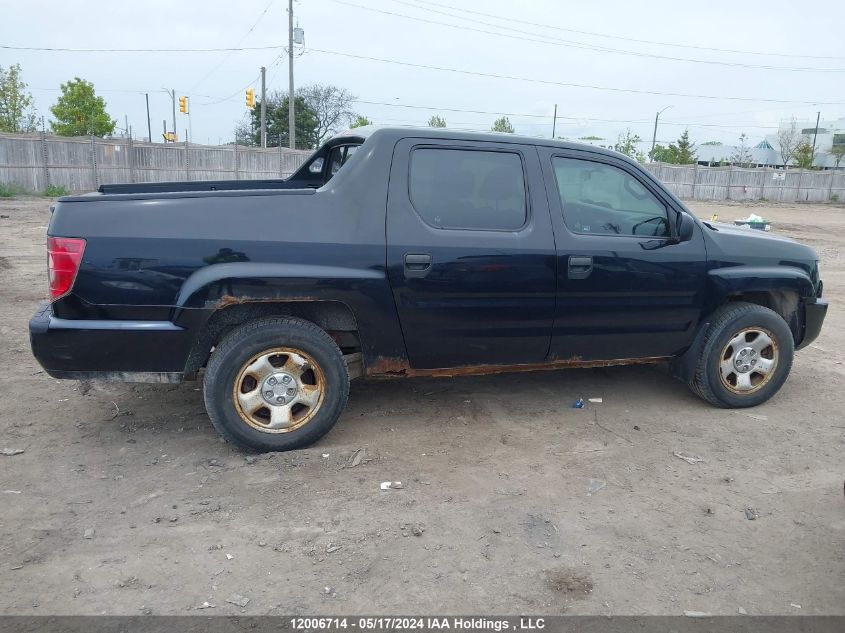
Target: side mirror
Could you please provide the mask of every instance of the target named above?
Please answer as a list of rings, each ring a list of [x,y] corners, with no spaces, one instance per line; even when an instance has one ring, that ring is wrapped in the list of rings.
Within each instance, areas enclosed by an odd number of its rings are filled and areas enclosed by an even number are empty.
[[[677,225],[677,238],[678,242],[684,242],[689,241],[694,237],[695,223],[694,218],[685,212],[681,212],[678,216]]]

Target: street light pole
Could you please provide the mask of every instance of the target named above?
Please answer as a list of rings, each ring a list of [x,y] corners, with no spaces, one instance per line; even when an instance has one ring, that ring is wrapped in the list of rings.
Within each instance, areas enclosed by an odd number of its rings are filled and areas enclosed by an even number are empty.
[[[146,104],[146,108],[148,127],[148,132],[149,142],[151,143],[153,142],[151,130],[150,112],[149,107],[149,94],[145,93]]]
[[[289,144],[291,149],[295,149],[295,116],[294,93],[294,68],[293,31],[293,0],[289,0],[288,15],[289,13],[289,36],[288,40],[289,70]]]
[[[671,105],[664,108],[656,113],[653,134],[652,144],[651,149],[649,154],[649,158],[653,161],[654,157],[654,152],[656,141],[656,135],[659,117],[664,111],[672,107]]]
[[[260,69],[261,75],[261,92],[260,115],[260,139],[262,148],[267,148],[266,127],[266,69],[263,65]]]
[[[817,119],[814,131],[812,147],[812,151],[811,158],[812,158],[811,167],[815,159],[815,151],[818,131],[819,127],[820,117],[820,110],[817,114]]]

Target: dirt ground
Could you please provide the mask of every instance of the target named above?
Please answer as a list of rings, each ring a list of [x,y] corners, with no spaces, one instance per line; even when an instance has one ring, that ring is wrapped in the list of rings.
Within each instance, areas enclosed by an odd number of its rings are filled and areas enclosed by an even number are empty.
[[[830,311],[820,339],[798,355],[789,382],[771,402],[752,410],[723,412],[700,401],[662,367],[633,367],[437,380],[427,379],[353,383],[348,408],[333,432],[309,450],[252,458],[221,442],[206,417],[198,384],[156,386],[54,381],[42,372],[28,350],[27,321],[45,295],[45,238],[49,200],[33,198],[0,202],[0,347],[4,360],[0,374],[0,448],[25,449],[21,454],[0,456],[0,614],[383,614],[410,613],[681,614],[685,609],[720,614],[845,614],[845,431],[842,350],[845,346],[845,207],[691,204],[701,218],[716,212],[726,221],[753,211],[772,220],[776,231],[803,240],[819,250]],[[604,399],[581,410],[570,408],[578,397]],[[401,480],[403,489],[380,491],[379,483]],[[704,462],[689,464],[672,452],[700,456]]]

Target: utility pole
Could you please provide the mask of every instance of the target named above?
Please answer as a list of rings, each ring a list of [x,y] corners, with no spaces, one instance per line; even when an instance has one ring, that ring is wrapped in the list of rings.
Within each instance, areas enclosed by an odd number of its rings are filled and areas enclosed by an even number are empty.
[[[263,65],[260,70],[261,72],[261,92],[260,115],[260,132],[261,148],[267,148],[266,128],[266,69]]]
[[[552,139],[556,138],[555,137],[556,131],[556,124],[557,108],[557,104],[555,104],[554,107],[553,127],[552,132]]]
[[[153,141],[151,130],[151,125],[149,105],[149,94],[145,93],[146,104],[146,108],[148,127],[148,139],[151,144]]]
[[[820,115],[820,110],[817,114],[817,119],[814,131],[811,156],[812,160],[811,167],[814,162],[815,158],[815,152],[817,136],[819,127]]]
[[[288,26],[289,36],[288,40],[289,66],[289,142],[291,149],[295,149],[295,116],[294,93],[294,68],[293,31],[293,0],[289,0],[288,5],[289,22]]]
[[[175,89],[162,89],[171,96],[172,102],[172,118],[173,130],[174,136],[176,133],[176,104]]]
[[[667,109],[672,107],[671,105],[664,108],[656,113],[653,134],[652,144],[651,149],[649,154],[649,158],[653,161],[653,155],[656,142],[656,135],[659,118],[660,114],[661,114]]]

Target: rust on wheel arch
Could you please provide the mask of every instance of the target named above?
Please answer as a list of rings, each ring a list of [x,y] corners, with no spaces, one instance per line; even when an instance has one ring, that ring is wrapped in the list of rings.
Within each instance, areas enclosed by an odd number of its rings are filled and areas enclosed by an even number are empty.
[[[597,360],[583,360],[578,356],[567,359],[558,359],[540,363],[504,365],[477,365],[429,369],[413,369],[404,358],[380,357],[366,368],[366,375],[373,377],[445,377],[474,376],[517,372],[546,371],[567,368],[590,368],[629,365],[638,365],[653,364],[670,361],[672,357],[652,357],[625,359]]]
[[[321,299],[309,296],[291,296],[269,297],[252,297],[242,296],[224,295],[210,306],[216,309],[220,309],[236,305],[251,303],[274,303],[309,302],[320,301]]]

